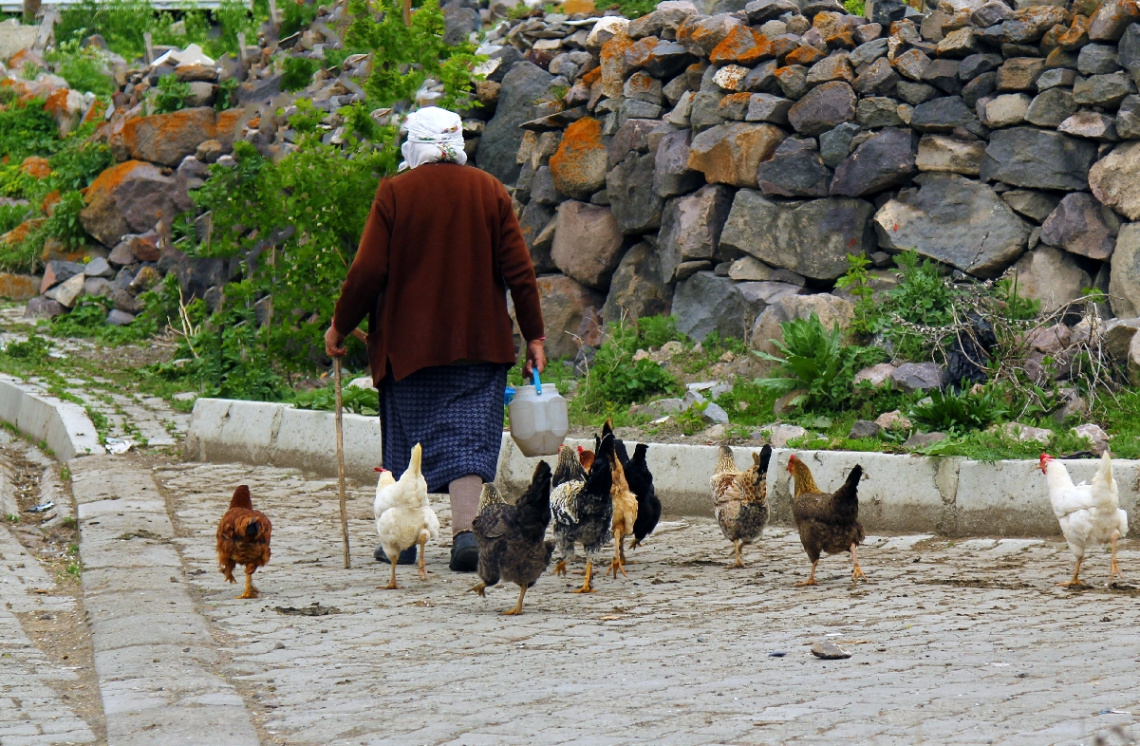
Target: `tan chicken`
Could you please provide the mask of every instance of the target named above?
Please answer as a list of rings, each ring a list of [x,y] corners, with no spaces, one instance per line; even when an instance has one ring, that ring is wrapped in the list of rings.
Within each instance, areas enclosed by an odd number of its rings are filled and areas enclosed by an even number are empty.
[[[637,496],[630,490],[624,469],[615,450],[610,450],[608,454],[612,475],[611,497],[613,505],[612,530],[615,543],[614,556],[608,571],[616,579],[619,570],[623,576],[627,576],[624,567],[624,537],[633,533],[638,513]],[[613,434],[608,421],[603,431],[603,438],[608,434],[612,438]]]
[[[773,449],[767,445],[758,453],[752,453],[753,466],[742,473],[737,467],[730,447],[722,445],[710,484],[714,512],[723,534],[734,546],[735,563],[729,567],[743,568],[741,546],[751,543],[760,536],[769,519],[769,508],[767,500],[766,476]]]

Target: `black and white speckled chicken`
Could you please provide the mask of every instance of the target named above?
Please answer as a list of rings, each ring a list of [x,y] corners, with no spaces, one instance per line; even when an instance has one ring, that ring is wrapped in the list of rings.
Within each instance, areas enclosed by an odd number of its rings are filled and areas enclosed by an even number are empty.
[[[529,487],[514,505],[507,504],[492,483],[484,483],[479,512],[473,523],[473,532],[479,547],[478,574],[481,581],[471,589],[483,597],[485,588],[496,585],[502,579],[520,586],[518,604],[503,615],[520,615],[526,590],[540,577],[548,565],[554,546],[553,542],[543,540],[550,520],[551,469],[545,461],[540,461],[535,470]]]
[[[591,585],[593,566],[610,538],[613,507],[611,492],[613,481],[610,460],[614,447],[612,434],[601,439],[589,472],[584,480],[573,479],[557,484],[551,495],[551,512],[554,524],[555,548],[553,558],[557,563],[553,572],[558,575],[565,575],[567,562],[575,556],[575,543],[581,543],[585,551],[587,563],[584,584],[574,593],[589,593],[595,590]],[[569,460],[578,463],[578,457],[572,448],[562,447],[559,453],[559,464],[554,473],[569,474],[574,472]]]

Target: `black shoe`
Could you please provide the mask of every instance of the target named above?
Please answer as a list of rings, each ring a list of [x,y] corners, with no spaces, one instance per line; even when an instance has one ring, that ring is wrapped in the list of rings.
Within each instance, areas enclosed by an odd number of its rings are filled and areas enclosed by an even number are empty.
[[[476,572],[478,564],[478,547],[476,539],[471,531],[463,531],[454,536],[449,567],[452,571],[461,572]]]
[[[417,546],[413,545],[400,553],[397,563],[399,565],[411,565],[416,564],[417,558]],[[382,544],[378,544],[374,552],[374,558],[379,562],[389,564],[389,560],[383,548]]]

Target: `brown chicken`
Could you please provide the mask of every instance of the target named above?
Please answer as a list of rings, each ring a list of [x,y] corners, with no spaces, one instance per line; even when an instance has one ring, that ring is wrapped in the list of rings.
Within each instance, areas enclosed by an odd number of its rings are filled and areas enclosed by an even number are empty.
[[[263,513],[253,509],[249,487],[241,484],[235,491],[228,509],[220,521],[217,531],[217,553],[220,571],[229,583],[236,583],[232,570],[238,564],[244,565],[246,579],[244,593],[236,598],[243,599],[259,598],[259,590],[252,585],[252,576],[255,571],[269,562],[271,554],[270,546],[272,526],[268,517]]]
[[[843,486],[832,494],[822,493],[817,486],[807,465],[792,454],[787,469],[794,477],[793,517],[803,546],[813,566],[807,581],[796,582],[797,586],[816,585],[815,570],[822,551],[830,554],[850,551],[853,563],[853,585],[866,576],[858,564],[856,547],[865,537],[864,529],[858,520],[858,501],[857,488],[863,472],[861,465],[856,465],[849,474]]]
[[[612,530],[615,543],[614,556],[608,572],[616,579],[618,571],[625,577],[624,537],[633,533],[638,513],[638,505],[637,496],[630,490],[623,466],[615,450],[610,450],[608,456],[612,474],[611,498],[613,505]],[[603,431],[603,438],[607,433],[611,438],[613,434],[608,421]]]
[[[588,472],[592,466],[595,456],[594,452],[583,448],[582,446],[578,446],[577,449],[579,456],[580,463],[585,471]]]
[[[770,512],[767,497],[766,477],[772,453],[771,446],[765,445],[761,452],[752,454],[753,466],[743,472],[738,471],[731,448],[722,444],[710,483],[714,512],[723,534],[734,546],[735,563],[729,567],[744,568],[741,551],[743,545],[751,543],[760,536],[768,521]]]

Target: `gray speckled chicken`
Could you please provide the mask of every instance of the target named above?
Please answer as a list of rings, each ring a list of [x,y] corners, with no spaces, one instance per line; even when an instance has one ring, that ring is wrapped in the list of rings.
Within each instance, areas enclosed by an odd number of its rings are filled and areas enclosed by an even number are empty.
[[[769,509],[766,492],[766,476],[772,453],[772,447],[767,445],[758,453],[752,452],[753,466],[743,472],[738,471],[731,448],[721,445],[719,456],[710,485],[715,515],[725,537],[734,544],[735,563],[732,567],[743,568],[741,546],[752,542],[761,534],[769,519]]]
[[[520,593],[516,606],[504,612],[504,616],[521,614],[525,592],[542,575],[549,563],[555,543],[544,540],[551,513],[550,507],[551,469],[544,460],[536,466],[530,486],[514,505],[507,504],[492,483],[484,484],[479,513],[473,523],[473,532],[479,546],[478,573],[481,580],[471,589],[483,597],[485,588],[496,585],[502,579],[519,585]]]

